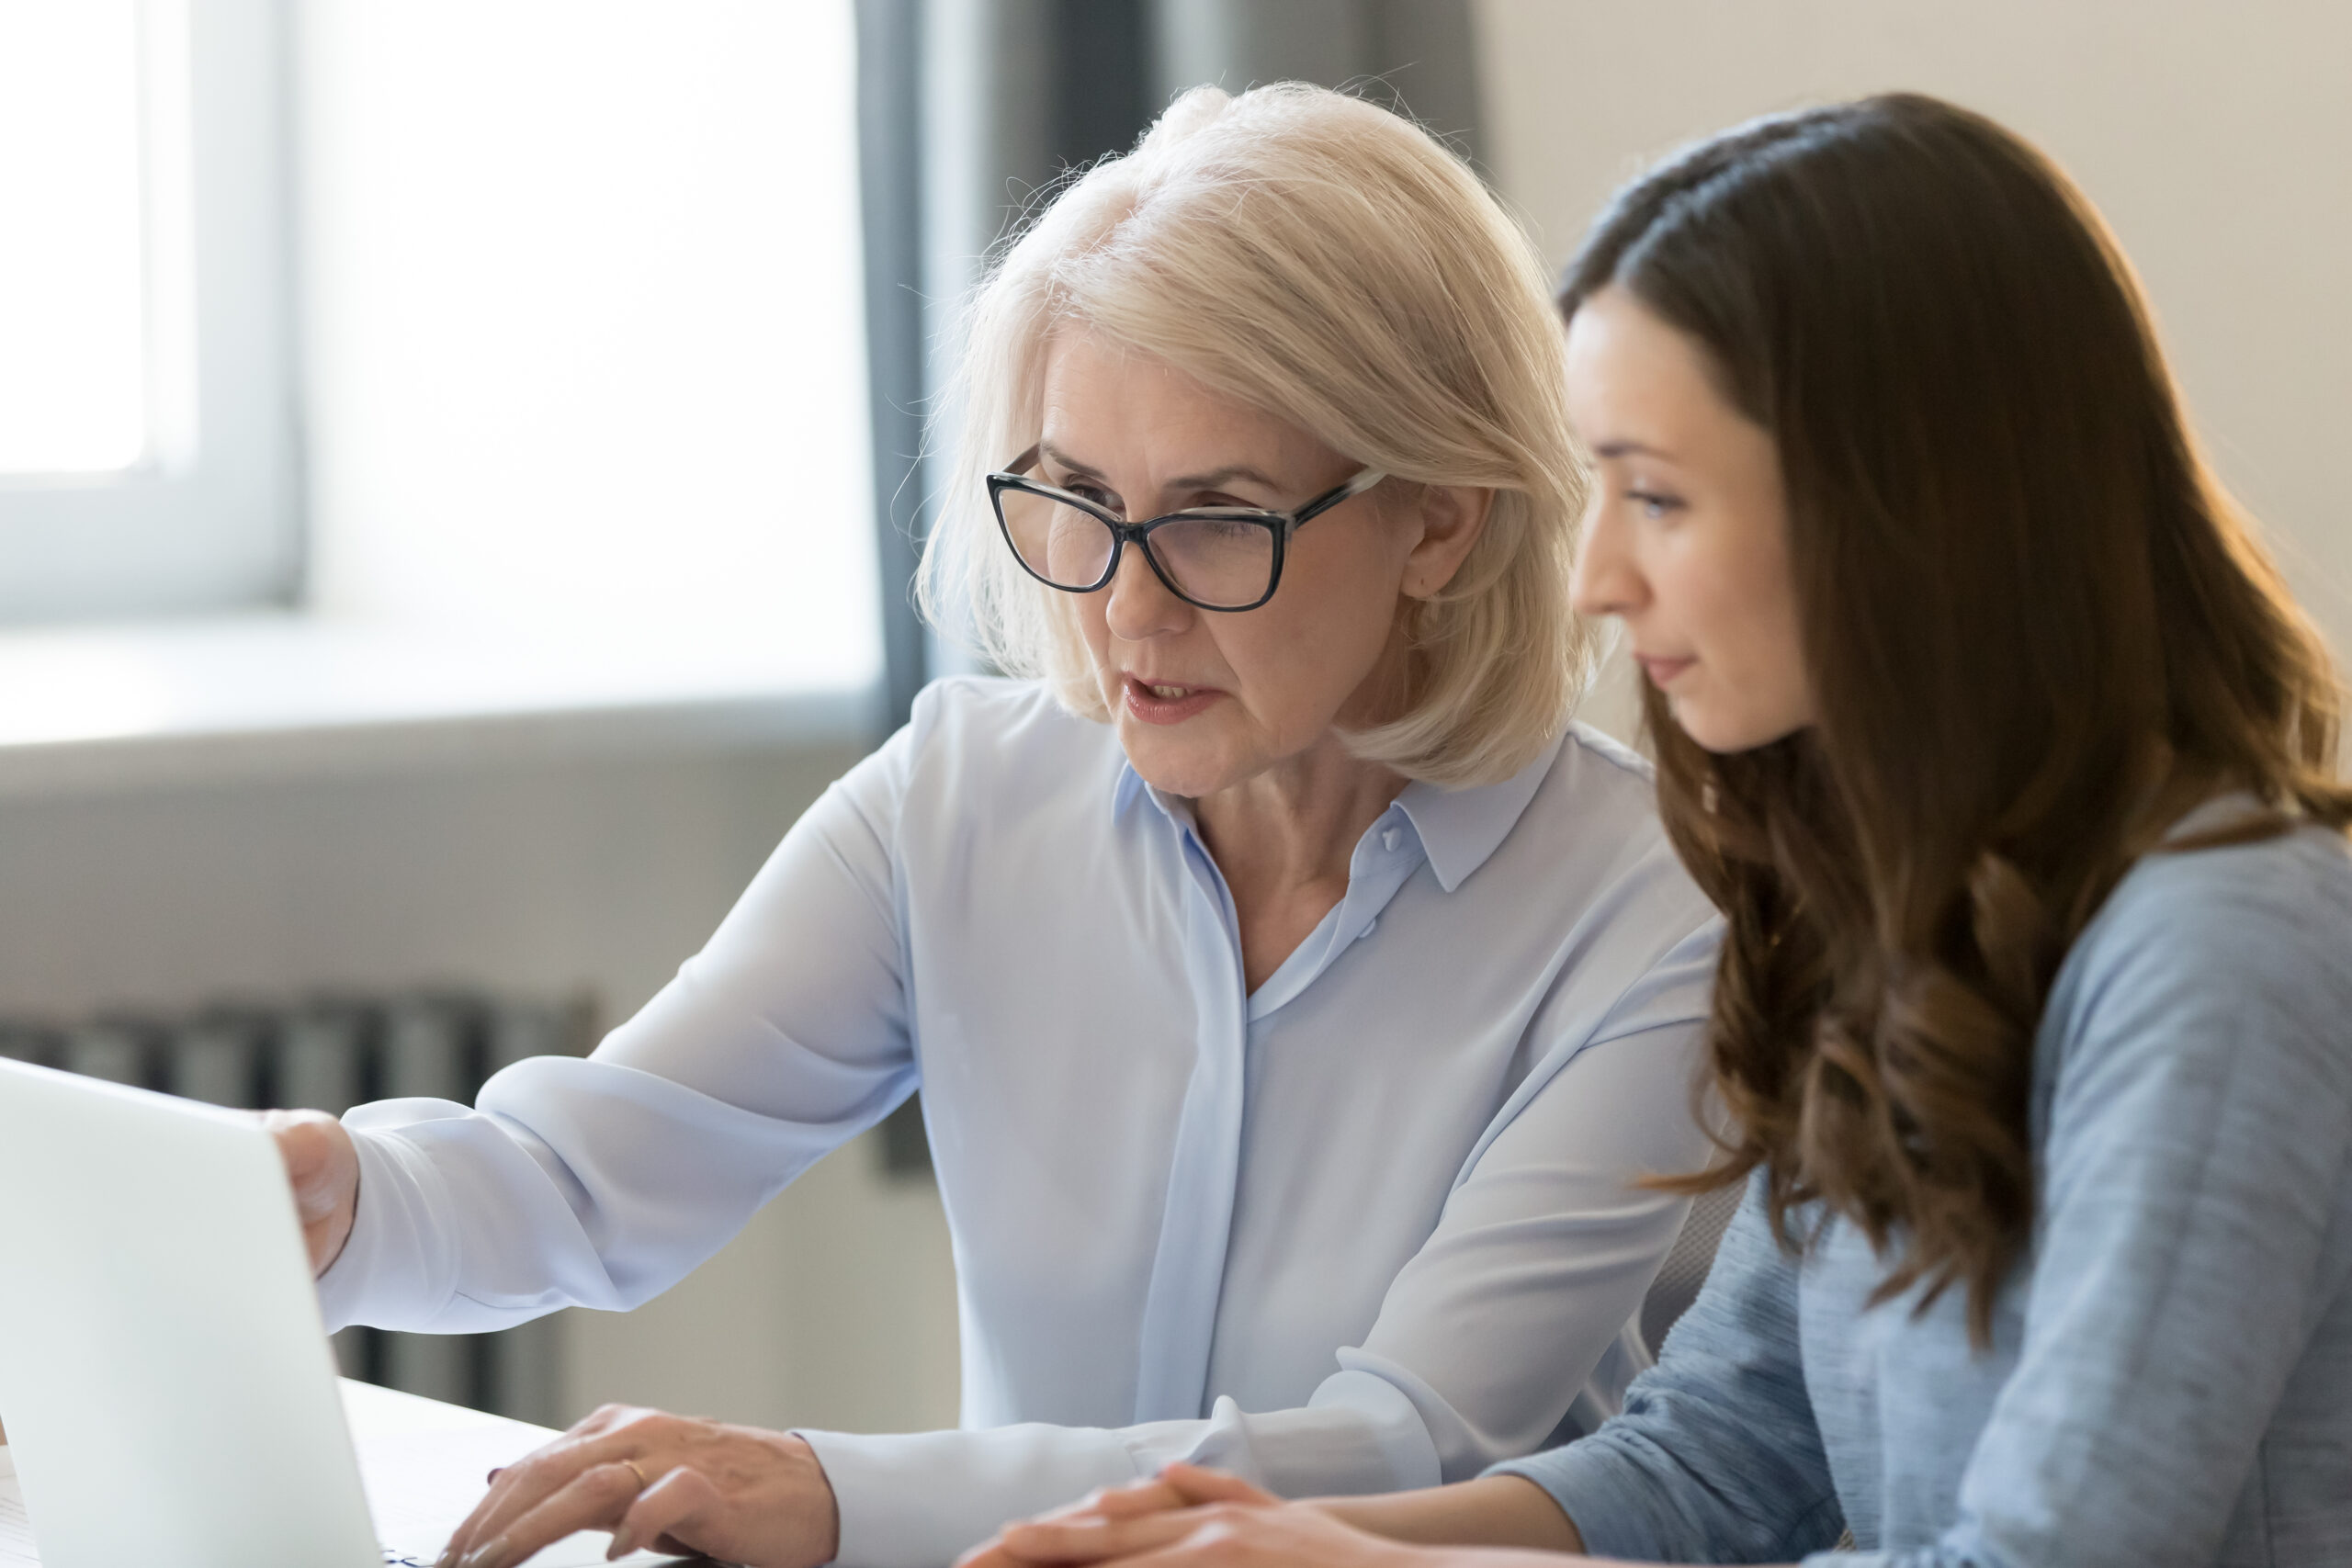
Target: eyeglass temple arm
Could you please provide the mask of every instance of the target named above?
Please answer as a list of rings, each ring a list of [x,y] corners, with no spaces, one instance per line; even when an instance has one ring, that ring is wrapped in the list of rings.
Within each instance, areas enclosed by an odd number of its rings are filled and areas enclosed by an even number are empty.
[[[1388,477],[1385,471],[1367,468],[1360,471],[1341,486],[1313,502],[1293,515],[1293,526],[1297,525],[1329,510],[1374,488]]]

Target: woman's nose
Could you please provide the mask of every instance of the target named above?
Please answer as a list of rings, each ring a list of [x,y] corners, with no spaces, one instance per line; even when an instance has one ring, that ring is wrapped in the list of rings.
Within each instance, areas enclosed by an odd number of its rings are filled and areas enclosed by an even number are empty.
[[[1131,544],[1123,549],[1120,562],[1112,582],[1103,592],[1108,595],[1105,612],[1107,629],[1125,641],[1136,641],[1182,629],[1195,613],[1194,608],[1174,595],[1158,577],[1141,547]]]
[[[1571,581],[1571,600],[1577,612],[1589,616],[1629,615],[1646,598],[1646,586],[1625,547],[1622,530],[1609,520],[1605,509],[1599,509],[1589,516],[1574,565]]]

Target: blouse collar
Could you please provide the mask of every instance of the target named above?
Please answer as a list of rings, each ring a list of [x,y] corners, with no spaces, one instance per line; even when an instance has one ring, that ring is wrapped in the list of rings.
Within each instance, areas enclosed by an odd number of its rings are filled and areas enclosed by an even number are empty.
[[[1452,894],[1498,850],[1533,798],[1566,739],[1565,730],[1514,776],[1492,784],[1449,789],[1421,781],[1409,782],[1392,809],[1401,813],[1418,836],[1432,871],[1443,890]],[[1137,798],[1148,798],[1169,821],[1188,831],[1196,826],[1190,800],[1163,794],[1146,784],[1129,762],[1121,758],[1112,802],[1114,819],[1124,815]]]

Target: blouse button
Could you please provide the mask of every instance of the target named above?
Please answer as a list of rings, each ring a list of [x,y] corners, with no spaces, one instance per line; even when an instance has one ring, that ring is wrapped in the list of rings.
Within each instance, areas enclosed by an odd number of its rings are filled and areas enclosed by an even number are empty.
[[[1385,850],[1393,852],[1397,849],[1401,840],[1401,829],[1392,825],[1384,830],[1382,837],[1382,843]]]

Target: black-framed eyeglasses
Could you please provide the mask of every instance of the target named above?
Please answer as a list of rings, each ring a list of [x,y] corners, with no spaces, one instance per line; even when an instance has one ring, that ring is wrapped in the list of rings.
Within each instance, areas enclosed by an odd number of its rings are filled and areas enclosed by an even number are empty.
[[[1289,512],[1249,508],[1197,507],[1132,524],[1085,498],[1028,476],[1039,455],[1035,446],[1002,471],[987,476],[986,483],[1003,536],[1025,571],[1048,586],[1078,594],[1098,591],[1114,581],[1125,545],[1138,545],[1156,576],[1177,597],[1205,611],[1236,612],[1256,608],[1270,600],[1278,586],[1290,537],[1301,525],[1381,482],[1385,473],[1367,468]]]

